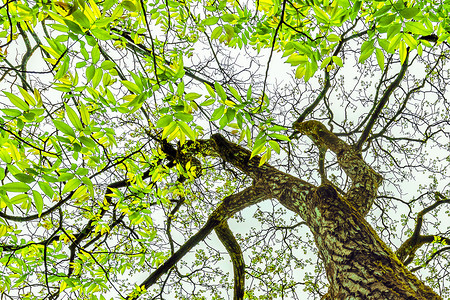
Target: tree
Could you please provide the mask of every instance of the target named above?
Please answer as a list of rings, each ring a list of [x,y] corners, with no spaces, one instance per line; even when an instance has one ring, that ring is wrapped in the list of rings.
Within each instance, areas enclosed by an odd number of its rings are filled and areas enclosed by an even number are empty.
[[[441,299],[449,296],[449,149],[449,103],[446,87],[449,82],[449,1],[316,0],[204,1],[125,1],[14,1],[1,4],[1,49],[0,185],[0,291],[8,299],[174,299],[298,299],[307,293],[311,299]]]

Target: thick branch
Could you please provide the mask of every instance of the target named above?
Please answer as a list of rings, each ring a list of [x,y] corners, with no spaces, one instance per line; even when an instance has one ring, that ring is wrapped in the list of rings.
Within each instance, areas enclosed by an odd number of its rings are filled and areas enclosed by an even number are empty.
[[[216,234],[226,249],[231,258],[233,266],[234,278],[234,300],[240,300],[244,299],[245,285],[245,264],[242,251],[229,226],[226,220],[218,225],[215,229]]]
[[[300,132],[309,136],[317,145],[326,147],[336,154],[338,163],[352,181],[352,185],[345,195],[347,200],[364,215],[368,212],[376,196],[377,190],[383,178],[377,173],[365,162],[360,154],[352,147],[339,138],[333,133],[326,128],[323,124],[317,121],[312,120],[300,123],[294,123],[294,128]]]

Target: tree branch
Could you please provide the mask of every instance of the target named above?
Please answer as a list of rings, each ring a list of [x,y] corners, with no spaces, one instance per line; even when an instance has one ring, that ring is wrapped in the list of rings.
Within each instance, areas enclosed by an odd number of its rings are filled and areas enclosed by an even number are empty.
[[[219,239],[222,243],[226,249],[231,258],[233,266],[234,278],[234,300],[240,300],[244,299],[245,285],[245,264],[242,251],[229,226],[226,220],[215,227],[215,231]]]
[[[194,247],[207,237],[212,230],[221,223],[225,221],[236,213],[247,207],[260,202],[269,198],[270,197],[263,184],[259,185],[254,185],[236,194],[234,194],[224,198],[223,202],[213,211],[205,224],[197,233],[190,238],[165,262],[146,278],[139,286],[143,288],[147,289],[159,280],[159,278],[168,271]],[[139,299],[140,293],[135,291],[128,296],[126,300]]]
[[[382,177],[377,173],[365,162],[360,154],[352,147],[339,138],[318,121],[313,120],[300,123],[294,123],[294,128],[300,132],[309,136],[317,145],[326,147],[336,154],[338,163],[352,181],[352,185],[345,195],[348,201],[358,209],[362,215],[367,214],[375,199],[377,190],[382,181]]]

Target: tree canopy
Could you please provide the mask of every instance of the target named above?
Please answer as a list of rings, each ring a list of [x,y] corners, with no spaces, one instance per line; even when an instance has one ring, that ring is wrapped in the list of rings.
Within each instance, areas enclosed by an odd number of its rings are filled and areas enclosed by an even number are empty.
[[[2,0],[0,11],[0,293],[7,299],[438,299],[450,297],[449,281],[450,217],[449,161],[450,138],[449,99],[450,1],[422,0],[266,0],[250,1],[224,0],[103,0],[69,0],[53,1]]]

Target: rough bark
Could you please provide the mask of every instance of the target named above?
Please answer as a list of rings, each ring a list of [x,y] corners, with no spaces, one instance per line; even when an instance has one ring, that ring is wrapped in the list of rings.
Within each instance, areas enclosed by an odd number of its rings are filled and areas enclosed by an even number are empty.
[[[147,288],[152,284],[194,246],[220,224],[242,209],[268,198],[276,199],[288,209],[298,214],[306,223],[313,233],[320,256],[324,261],[330,290],[323,299],[442,299],[434,291],[423,283],[406,268],[366,221],[364,217],[370,209],[376,196],[378,186],[382,183],[382,177],[366,164],[359,152],[332,133],[322,123],[315,121],[308,121],[294,124],[294,128],[300,132],[307,135],[320,147],[325,147],[336,154],[338,163],[352,181],[350,189],[346,192],[338,194],[333,186],[325,182],[318,187],[291,175],[280,171],[267,163],[259,167],[259,157],[252,158],[249,150],[228,141],[221,135],[215,134],[208,140],[199,140],[188,144],[183,150],[185,154],[194,155],[199,154],[218,157],[231,164],[253,179],[254,185],[241,193],[227,197],[212,214],[202,230],[195,235],[143,283]],[[233,241],[225,239],[225,243]]]
[[[295,125],[296,129],[309,136],[319,145],[326,147],[335,153],[339,164],[352,181],[352,187],[341,197],[331,185],[325,184],[317,187],[276,169],[267,164],[260,167],[256,166],[257,160],[249,160],[249,152],[241,147],[227,141],[222,137],[216,136],[212,137],[216,143],[215,152],[226,161],[234,165],[255,180],[264,181],[273,197],[279,200],[284,206],[300,215],[307,223],[315,237],[316,244],[324,261],[330,286],[328,295],[329,299],[441,299],[434,291],[419,280],[403,265],[393,252],[378,236],[364,218],[372,206],[378,188],[383,178],[366,164],[360,154],[352,147],[341,140],[318,121],[308,121]]]
[[[219,239],[225,247],[232,260],[234,277],[234,293],[233,300],[240,300],[244,299],[245,289],[245,264],[242,251],[230,228],[229,227],[226,221],[215,227],[215,231]]]

